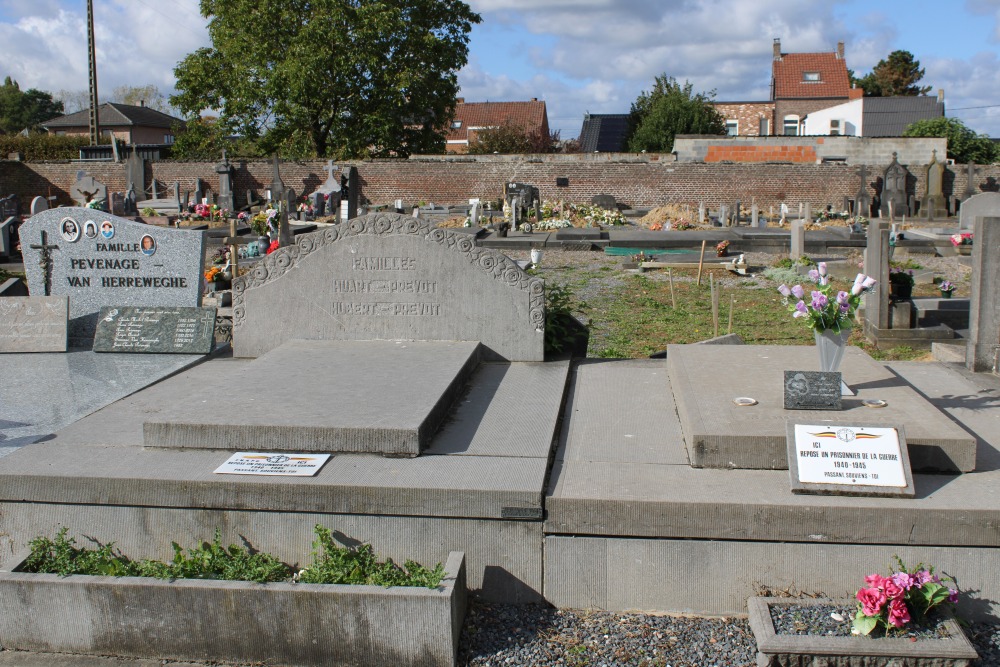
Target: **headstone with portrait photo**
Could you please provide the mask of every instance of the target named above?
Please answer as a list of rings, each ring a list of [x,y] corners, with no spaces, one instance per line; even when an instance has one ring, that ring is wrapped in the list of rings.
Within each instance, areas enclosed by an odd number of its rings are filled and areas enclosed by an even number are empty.
[[[41,212],[24,223],[19,230],[29,291],[32,296],[70,296],[70,322],[69,335],[71,347],[88,345],[93,339],[98,312],[103,306],[200,306],[204,238],[201,232],[145,225],[89,208],[60,208]]]

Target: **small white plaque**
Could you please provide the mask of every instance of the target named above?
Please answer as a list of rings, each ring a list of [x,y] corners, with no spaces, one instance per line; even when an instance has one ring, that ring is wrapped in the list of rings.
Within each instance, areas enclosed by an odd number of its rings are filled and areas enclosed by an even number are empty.
[[[316,475],[329,458],[331,454],[270,453],[239,452],[234,454],[213,473],[220,474],[261,475],[272,476],[312,476]]]
[[[868,426],[864,427],[794,424],[794,454],[796,459],[799,482],[809,484],[829,484],[902,488],[908,487],[898,431],[894,428]]]

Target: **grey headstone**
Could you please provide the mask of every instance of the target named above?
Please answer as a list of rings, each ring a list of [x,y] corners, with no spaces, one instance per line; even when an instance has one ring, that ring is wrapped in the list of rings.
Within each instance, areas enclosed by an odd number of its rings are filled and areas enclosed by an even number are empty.
[[[232,211],[235,209],[235,204],[232,186],[232,180],[233,168],[223,150],[223,157],[222,162],[216,165],[215,170],[218,175],[219,181],[219,191],[218,204],[220,208]]]
[[[783,407],[787,410],[841,410],[841,372],[791,371],[785,370],[784,375]]]
[[[273,158],[273,174],[271,183],[269,187],[270,191],[270,199],[273,201],[277,201],[284,190],[285,186],[280,175],[280,161],[276,154]]]
[[[34,215],[43,211],[48,210],[49,206],[47,200],[43,197],[37,196],[32,199],[30,207],[30,215]]]
[[[16,194],[12,194],[0,199],[0,219],[5,219],[9,217],[15,217],[20,215],[20,204],[18,196]]]
[[[12,297],[0,298],[0,353],[53,352],[65,352],[67,348],[68,298],[64,296],[50,297]]]
[[[138,194],[145,193],[145,164],[143,159],[139,156],[137,151],[133,150],[125,163],[124,167],[126,175],[126,190],[131,190]],[[142,199],[146,199],[143,195]]]
[[[798,259],[804,255],[804,238],[805,232],[804,225],[804,221],[800,220],[791,222],[790,247],[789,257],[794,260]]]
[[[759,214],[759,208],[757,204],[752,204],[751,211],[751,226],[755,228],[763,226]]]
[[[606,210],[613,211],[617,211],[617,203],[615,198],[613,195],[605,194],[599,194],[592,197],[591,204],[598,206]]]
[[[804,208],[803,219],[808,223],[812,222],[812,218],[811,205],[809,202],[805,202]]]
[[[326,215],[326,199],[324,194],[318,191],[313,193],[310,197],[311,202],[314,210],[314,214],[317,218]]]
[[[864,297],[864,315],[867,327],[874,327],[878,329],[889,329],[888,275],[889,271],[888,259],[890,230],[888,223],[876,219],[869,223],[867,233],[867,245],[865,253],[864,268],[865,273],[878,281],[874,289]]]
[[[959,228],[967,231],[973,229],[975,223],[975,219],[979,217],[1000,217],[1000,193],[994,192],[988,192],[979,194],[973,196],[963,202],[959,211],[960,221]]]
[[[943,182],[945,169],[944,165],[938,162],[935,149],[932,153],[932,162],[927,166],[926,181],[926,195],[922,202],[921,213],[925,218],[932,219],[944,218],[948,216],[948,210],[946,200],[943,194]]]
[[[209,354],[213,348],[216,313],[215,308],[177,307],[103,307],[100,312],[93,349],[97,352],[195,354]]]
[[[202,204],[205,196],[205,188],[203,183],[200,178],[196,178],[195,181],[194,200],[194,204],[197,205]]]
[[[854,214],[857,216],[869,217],[871,210],[871,196],[868,189],[869,187],[867,180],[867,167],[863,164],[860,169],[859,176],[860,182],[859,189],[855,196],[855,209]]]
[[[1000,216],[994,217],[976,217],[974,228],[974,242],[972,257],[973,270],[971,286],[969,340],[966,350],[966,367],[975,372],[997,371],[997,361],[1000,345],[1000,301],[996,298],[1000,290],[1000,262],[996,261],[995,249],[1000,247]],[[975,197],[965,203],[972,202]]]
[[[966,181],[966,186],[961,195],[958,199],[963,202],[975,195],[976,191],[974,182],[975,180],[977,171],[975,163],[971,162],[967,164]]]
[[[71,197],[78,206],[83,206],[92,201],[98,201],[102,200],[107,202],[108,198],[107,188],[104,184],[97,181],[91,176],[86,175],[75,182],[71,189]]]
[[[496,251],[478,247],[470,235],[443,229],[432,229],[427,221],[392,213],[375,213],[313,233],[299,235],[293,245],[281,248],[256,264],[250,273],[233,281],[234,355],[257,357],[293,338],[348,340],[452,340],[481,341],[489,354],[515,361],[543,360],[544,283],[524,273],[513,261]]]
[[[893,151],[893,160],[886,169],[883,176],[883,187],[881,197],[880,211],[885,218],[896,218],[908,213],[908,201],[907,182],[909,175],[908,170],[897,162],[897,155]],[[891,217],[890,214],[890,202],[891,204]]]
[[[141,224],[88,208],[60,208],[43,212],[32,217],[19,228],[29,289],[33,296],[45,294],[45,272],[42,266],[43,251],[30,246],[40,245],[41,235],[45,232],[51,260],[50,281],[52,295],[70,296],[70,344],[83,344],[94,335],[98,311],[104,306],[199,306],[204,243],[203,233]],[[93,223],[98,231],[104,229],[106,221],[111,223],[111,236],[107,239],[102,231],[93,238],[88,238],[84,231]],[[152,252],[142,250],[147,238],[153,242]],[[65,233],[71,226],[74,234]]]

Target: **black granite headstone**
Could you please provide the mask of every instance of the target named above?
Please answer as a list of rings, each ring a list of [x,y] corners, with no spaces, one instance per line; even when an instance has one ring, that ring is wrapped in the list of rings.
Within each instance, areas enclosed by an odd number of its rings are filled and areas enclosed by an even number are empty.
[[[783,407],[787,410],[842,410],[841,397],[842,393],[840,372],[792,371],[784,371]]]
[[[209,354],[213,347],[216,312],[215,308],[179,307],[106,307],[101,309],[93,348],[94,352],[144,353]]]

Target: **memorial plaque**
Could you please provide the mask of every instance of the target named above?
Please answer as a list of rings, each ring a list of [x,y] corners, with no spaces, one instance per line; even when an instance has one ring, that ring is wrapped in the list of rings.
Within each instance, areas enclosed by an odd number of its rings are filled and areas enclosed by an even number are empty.
[[[828,423],[808,425],[789,422],[787,428],[788,458],[792,492],[800,494],[819,494],[888,497],[915,497],[913,482],[903,429],[898,426]]]
[[[842,393],[840,372],[792,371],[785,370],[784,375],[783,408],[787,410],[842,410],[841,397]]]
[[[68,297],[10,297],[0,298],[0,353],[53,352],[65,352],[67,348]]]
[[[315,476],[330,457],[330,454],[261,453],[238,452],[234,454],[221,466],[213,472],[217,474],[232,474],[278,476]]]
[[[210,353],[213,345],[216,310],[212,308],[172,307],[104,307],[100,313],[93,348],[95,352],[202,354]]]
[[[195,307],[200,305],[204,238],[203,233],[141,224],[92,209],[82,208],[59,208],[40,212],[22,224],[19,230],[29,291],[32,296],[69,296],[69,336],[71,345],[89,345],[94,335],[99,312],[102,307],[141,306],[180,306]]]

